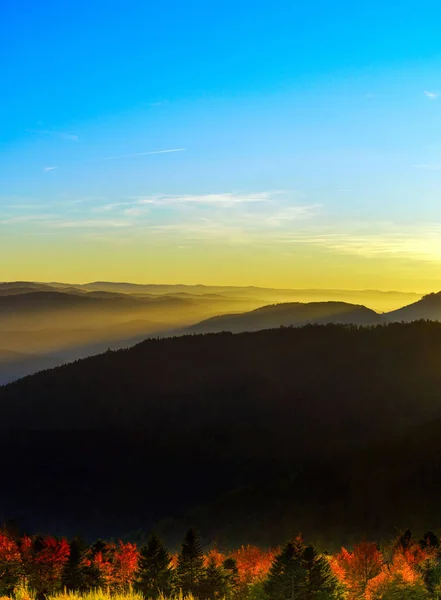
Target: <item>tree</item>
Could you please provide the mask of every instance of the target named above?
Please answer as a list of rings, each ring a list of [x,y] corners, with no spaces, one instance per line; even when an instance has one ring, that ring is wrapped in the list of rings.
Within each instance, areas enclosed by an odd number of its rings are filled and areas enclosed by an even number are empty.
[[[423,583],[419,580],[410,583],[405,581],[399,577],[395,577],[384,587],[381,598],[383,600],[430,600],[429,594]]]
[[[203,579],[204,573],[204,561],[203,554],[197,532],[192,528],[187,533],[182,544],[180,553],[178,557],[178,562],[176,575],[178,588],[185,594],[192,594],[197,597],[199,592],[200,585]]]
[[[342,596],[342,587],[332,571],[329,561],[325,556],[321,556],[313,546],[307,546],[304,550],[302,556],[302,562],[303,568],[306,574],[306,579],[304,583],[304,590],[302,598],[305,600],[327,600],[338,598]]]
[[[238,583],[243,588],[258,582],[263,582],[266,578],[269,572],[277,552],[273,550],[264,550],[255,546],[247,545],[240,548],[231,553],[230,557],[236,561],[238,573]]]
[[[235,558],[229,557],[223,561],[222,565],[225,571],[226,581],[226,597],[228,598],[233,597],[237,590],[239,585],[239,576],[237,562]]]
[[[19,547],[16,541],[6,532],[2,531],[0,534],[0,596],[9,596],[18,582],[22,571],[22,559]]]
[[[356,600],[363,597],[367,586],[370,580],[377,576],[380,572],[384,561],[382,554],[375,543],[365,541],[354,545],[352,553],[343,547],[341,551],[334,559],[341,574],[340,581],[346,585],[349,593],[350,600]]]
[[[39,595],[43,595],[52,594],[61,589],[62,585],[62,576],[69,557],[70,550],[68,542],[64,538],[58,539],[52,536],[43,537],[38,535],[34,539],[24,536],[21,541],[21,551],[23,559],[24,573],[32,589],[36,590]]]
[[[223,566],[218,564],[215,556],[210,556],[207,563],[200,588],[201,596],[206,600],[214,600],[217,598],[224,598],[227,594],[227,574]]]
[[[140,548],[138,567],[136,578],[135,587],[138,591],[142,592],[145,597],[155,599],[162,595],[169,596],[172,590],[173,571],[171,565],[171,556],[162,543],[155,534],[151,534],[146,545]]]
[[[306,573],[302,561],[304,549],[301,539],[298,538],[292,542],[288,542],[281,552],[276,556],[270,569],[268,577],[264,585],[264,590],[272,600],[296,600],[302,598],[304,590],[306,578]]]
[[[86,558],[88,549],[84,541],[80,537],[76,537],[69,542],[70,551],[68,560],[64,568],[62,576],[62,588],[65,588],[70,591],[75,590],[83,591],[87,590],[89,586],[88,575],[88,568],[86,562]]]

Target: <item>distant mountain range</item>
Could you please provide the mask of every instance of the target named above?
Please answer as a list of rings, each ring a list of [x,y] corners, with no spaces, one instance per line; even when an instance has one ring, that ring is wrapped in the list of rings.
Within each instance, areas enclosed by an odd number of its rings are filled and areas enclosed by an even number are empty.
[[[24,282],[0,282],[0,350],[40,356],[42,364],[55,366],[73,360],[102,352],[109,348],[114,349],[130,346],[150,336],[164,336],[227,331],[237,332],[258,330],[284,326],[300,326],[310,323],[349,323],[357,325],[371,325],[396,321],[426,318],[441,319],[441,301],[439,295],[433,294],[397,310],[380,313],[362,304],[335,300],[304,302],[278,302],[281,298],[319,298],[324,294],[339,298],[352,297],[378,301],[387,297],[387,303],[419,296],[392,292],[329,290],[274,290],[262,288],[252,288],[170,285],[142,285],[126,283],[97,282],[88,284],[75,284]],[[14,366],[14,359],[0,363],[0,382],[4,383],[34,372],[37,362],[33,355],[29,361],[17,359],[21,366]]]

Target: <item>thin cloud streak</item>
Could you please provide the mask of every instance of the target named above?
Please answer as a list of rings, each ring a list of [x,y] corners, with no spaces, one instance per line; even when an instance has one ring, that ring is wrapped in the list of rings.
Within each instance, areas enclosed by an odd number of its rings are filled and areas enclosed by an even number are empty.
[[[78,137],[77,135],[63,132],[60,132],[48,130],[39,130],[41,129],[33,130],[28,129],[26,130],[29,134],[30,133],[53,136],[63,139],[77,142],[79,138]]]
[[[139,153],[127,154],[113,156],[96,158],[84,162],[90,162],[120,159],[134,157],[160,154],[180,152],[186,151],[186,148],[178,148],[174,149],[170,149],[154,151],[144,152]]]
[[[169,149],[136,153],[127,154],[96,158],[82,161],[76,161],[72,163],[65,163],[68,164],[80,164],[121,159],[136,157],[152,155],[157,155],[161,154],[174,153],[186,151],[186,148],[175,148],[173,149]],[[60,168],[56,166],[46,167],[44,169],[44,172]]]
[[[424,91],[424,93],[429,99],[434,100],[438,97],[438,94],[433,92],[428,91]]]

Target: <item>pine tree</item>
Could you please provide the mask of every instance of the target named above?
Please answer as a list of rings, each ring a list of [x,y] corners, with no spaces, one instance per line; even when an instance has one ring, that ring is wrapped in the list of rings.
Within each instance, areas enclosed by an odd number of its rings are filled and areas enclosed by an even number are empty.
[[[324,556],[320,556],[317,550],[313,546],[309,546],[304,549],[302,557],[302,562],[306,575],[306,579],[304,583],[304,587],[303,600],[327,600],[340,598],[341,592],[341,586],[332,572],[329,562]]]
[[[214,557],[210,557],[207,565],[205,569],[204,576],[200,586],[200,593],[204,600],[214,600],[217,598],[224,598],[227,593],[228,574],[222,565],[218,566],[215,561]]]
[[[173,571],[171,567],[171,557],[169,553],[162,543],[155,534],[151,534],[146,545],[140,549],[139,563],[135,588],[143,594],[147,598],[156,599],[162,595],[169,596],[172,590]]]
[[[88,570],[84,562],[88,549],[84,541],[80,538],[76,537],[70,541],[69,545],[70,551],[68,561],[64,569],[62,579],[62,587],[70,591],[75,590],[83,591],[87,589],[88,583],[87,575]]]
[[[233,597],[237,590],[239,583],[239,576],[237,562],[234,558],[230,557],[225,559],[222,565],[224,569],[226,578],[226,592],[225,594],[227,598]]]
[[[198,598],[201,583],[204,575],[203,554],[198,536],[195,530],[192,528],[187,533],[182,544],[180,553],[178,558],[177,573],[177,586],[179,590],[182,590],[183,594],[192,594]]]
[[[264,585],[264,590],[272,600],[296,600],[302,598],[306,580],[306,573],[302,561],[304,548],[301,539],[298,538],[292,542],[287,543],[281,553],[276,556],[271,567],[268,577]]]

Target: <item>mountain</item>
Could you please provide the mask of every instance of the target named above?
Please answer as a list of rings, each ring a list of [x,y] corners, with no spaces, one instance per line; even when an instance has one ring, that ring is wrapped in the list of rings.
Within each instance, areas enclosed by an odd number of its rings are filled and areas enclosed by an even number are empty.
[[[359,325],[373,325],[382,323],[381,316],[366,307],[339,302],[313,302],[309,303],[285,303],[262,307],[244,314],[229,314],[210,318],[188,328],[187,331],[191,333],[215,333],[225,331],[230,331],[234,333],[276,328],[283,326],[299,326],[311,324],[345,323]]]
[[[26,354],[2,350],[0,348],[0,386],[9,382],[45,369],[50,369],[61,364],[64,361],[48,356]]]
[[[399,322],[408,322],[423,319],[437,321],[441,321],[441,292],[425,295],[421,300],[394,311],[389,312],[386,316],[386,320],[390,322],[394,321]]]
[[[167,532],[167,523],[195,523],[208,528],[211,539],[222,539],[234,530],[233,543],[280,541],[301,527],[311,541],[346,543],[350,535],[389,535],[394,527],[405,527],[412,522],[430,528],[434,515],[425,511],[439,502],[438,487],[422,486],[418,482],[441,468],[441,461],[434,455],[427,472],[425,461],[428,453],[419,449],[425,438],[415,435],[415,427],[434,422],[434,431],[441,434],[440,368],[441,324],[420,322],[364,328],[348,325],[307,326],[237,334],[226,333],[148,340],[130,349],[106,353],[25,378],[0,389],[0,466],[5,484],[0,492],[0,518],[15,518],[29,529],[71,534],[81,532],[89,536],[117,536],[136,529],[148,529],[156,522]],[[416,483],[409,492],[409,467]]]

